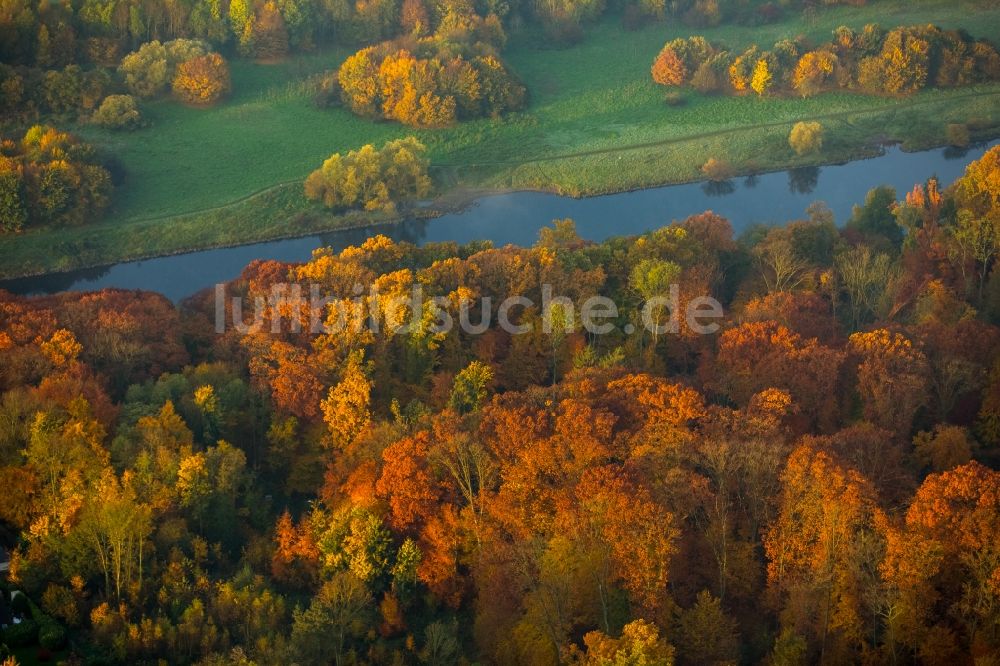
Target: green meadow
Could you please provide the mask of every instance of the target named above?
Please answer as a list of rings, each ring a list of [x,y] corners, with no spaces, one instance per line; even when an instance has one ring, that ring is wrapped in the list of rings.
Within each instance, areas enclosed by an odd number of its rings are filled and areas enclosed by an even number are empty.
[[[505,58],[529,89],[530,105],[524,112],[438,130],[420,130],[357,118],[344,109],[317,109],[311,99],[317,75],[338,65],[350,52],[339,47],[267,65],[244,61],[232,62],[233,95],[212,109],[193,109],[166,99],[143,106],[149,126],[133,133],[114,133],[83,125],[72,129],[118,159],[125,175],[107,218],[78,229],[36,229],[0,240],[0,277],[33,274],[390,220],[358,214],[334,217],[308,204],[301,194],[301,180],[330,154],[413,134],[428,146],[443,206],[487,190],[544,189],[577,196],[695,180],[707,157],[726,159],[741,174],[815,163],[844,161],[871,152],[879,141],[902,141],[909,150],[944,144],[947,123],[967,122],[978,139],[1000,135],[1000,84],[946,91],[930,90],[902,100],[832,92],[809,99],[704,96],[687,91],[681,105],[669,107],[649,76],[649,64],[667,39],[697,33],[733,48],[803,35],[819,43],[838,25],[935,23],[948,28],[963,27],[976,36],[994,37],[1000,33],[1000,7],[968,2],[926,2],[917,7],[904,0],[882,0],[865,7],[836,7],[769,26],[692,29],[676,23],[657,24],[627,33],[614,18],[590,28],[583,42],[565,50],[546,49],[540,35],[529,31],[512,35]],[[819,119],[827,129],[823,154],[805,159],[795,157],[786,142],[791,125],[805,119]]]

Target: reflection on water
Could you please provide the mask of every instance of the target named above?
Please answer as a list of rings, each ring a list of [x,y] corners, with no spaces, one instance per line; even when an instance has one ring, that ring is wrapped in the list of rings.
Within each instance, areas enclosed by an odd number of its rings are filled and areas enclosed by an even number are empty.
[[[252,259],[268,259],[289,262],[307,261],[316,247],[330,246],[336,251],[379,233],[415,244],[450,241],[462,244],[477,240],[490,240],[496,245],[530,245],[536,241],[539,229],[558,218],[574,218],[580,236],[594,240],[640,233],[709,209],[731,220],[737,233],[755,224],[778,224],[802,217],[811,202],[826,201],[837,221],[843,223],[850,215],[852,206],[863,201],[868,190],[882,183],[896,188],[900,195],[934,174],[947,184],[962,174],[966,163],[980,157],[994,142],[967,149],[959,160],[949,148],[908,154],[891,147],[880,157],[822,168],[810,168],[761,175],[722,183],[694,183],[581,199],[536,192],[516,192],[482,197],[466,210],[429,220],[412,220],[393,226],[327,232],[320,235],[197,252],[56,275],[1,282],[0,287],[21,294],[51,293],[64,290],[90,290],[112,287],[157,291],[176,301],[214,284],[235,278]]]
[[[812,166],[794,168],[788,171],[788,183],[789,191],[793,194],[811,194],[816,188],[818,184],[820,172],[820,168]]]
[[[736,185],[730,180],[726,180],[724,181],[709,181],[703,184],[702,189],[706,196],[713,197],[720,197],[730,195],[736,191]]]
[[[976,142],[964,147],[956,146],[950,146],[943,149],[942,155],[945,160],[956,160],[971,161],[975,158],[966,158],[971,154],[979,155],[987,150],[990,145],[995,145],[995,142]]]
[[[65,273],[56,273],[35,277],[19,278],[0,282],[0,287],[15,294],[34,293],[54,293],[74,288],[77,283],[96,282],[108,275],[112,267],[105,266],[78,270]]]

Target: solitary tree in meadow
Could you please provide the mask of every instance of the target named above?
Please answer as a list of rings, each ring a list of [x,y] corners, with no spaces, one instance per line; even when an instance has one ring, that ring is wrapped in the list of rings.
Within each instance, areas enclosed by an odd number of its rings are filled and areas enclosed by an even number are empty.
[[[174,92],[184,101],[191,104],[206,105],[211,104],[219,100],[230,91],[230,77],[228,65],[221,55],[214,53],[197,57],[182,63],[177,68],[177,74],[172,84]]]
[[[802,156],[807,154],[819,152],[822,148],[823,142],[824,128],[819,122],[813,121],[799,122],[794,125],[789,136],[789,144],[798,156]]]

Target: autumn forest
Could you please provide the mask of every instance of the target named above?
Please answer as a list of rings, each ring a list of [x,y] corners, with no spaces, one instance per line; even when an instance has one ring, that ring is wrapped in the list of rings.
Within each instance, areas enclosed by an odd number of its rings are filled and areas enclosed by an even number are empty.
[[[718,663],[988,663],[1000,654],[1000,473],[994,471],[1000,439],[1000,280],[992,267],[997,245],[999,149],[993,149],[949,188],[931,179],[904,193],[875,188],[840,230],[820,202],[801,220],[735,237],[729,221],[708,211],[640,236],[595,243],[580,239],[571,220],[556,221],[531,248],[395,243],[381,235],[339,252],[319,249],[307,263],[255,262],[224,288],[226,306],[260,299],[283,324],[280,331],[251,327],[247,312],[216,333],[217,299],[210,289],[176,307],[156,294],[119,290],[2,300],[0,438],[1,520],[13,547],[5,605],[26,619],[3,630],[5,650],[35,643],[73,663],[157,663],[239,664],[462,663],[695,664]],[[513,294],[537,300],[543,284],[577,302],[599,293],[621,304],[614,332],[588,335],[565,305],[560,327],[512,335],[493,325],[475,334],[438,330],[434,313]],[[318,284],[335,299],[355,302],[355,283],[378,285],[377,296],[364,296],[373,320],[391,321],[394,296],[420,284],[426,296],[417,325],[399,333],[384,325],[313,331],[306,302],[267,300],[275,286]],[[713,336],[681,328],[659,336],[629,324],[642,302],[669,288],[678,283],[681,302],[708,293],[725,305],[726,316]],[[518,324],[537,324],[550,313],[524,306],[513,315]],[[489,319],[474,305],[472,322]]]
[[[989,0],[0,0],[0,665],[387,666],[841,666],[1000,666],[1000,4]]]

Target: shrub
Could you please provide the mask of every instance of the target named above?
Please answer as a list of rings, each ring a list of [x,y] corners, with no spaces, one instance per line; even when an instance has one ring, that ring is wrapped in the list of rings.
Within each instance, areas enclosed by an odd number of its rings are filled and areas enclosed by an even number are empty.
[[[29,216],[23,165],[16,160],[0,155],[0,232],[16,232],[21,230],[27,222]]]
[[[817,152],[822,149],[824,129],[822,125],[818,122],[812,121],[795,123],[791,131],[789,137],[789,144],[794,151],[800,156]]]
[[[108,95],[92,117],[92,122],[102,127],[110,129],[135,129],[141,125],[141,116],[134,97],[130,95]]]
[[[810,51],[801,56],[796,65],[793,75],[793,87],[804,97],[812,96],[821,91],[823,87],[832,77],[838,60],[835,55],[826,51]]]
[[[116,39],[109,37],[88,37],[84,43],[83,48],[83,54],[87,60],[101,66],[108,67],[113,67],[121,60],[120,45]]]
[[[706,162],[701,168],[702,174],[710,180],[715,182],[719,182],[727,180],[733,177],[734,171],[732,167],[727,161],[711,157]]]
[[[688,25],[704,27],[715,26],[719,25],[722,20],[722,15],[720,9],[718,0],[696,0],[693,7],[686,12],[683,17],[683,21]]]
[[[640,16],[648,20],[657,21],[661,21],[665,18],[667,10],[667,5],[666,0],[638,0],[635,5],[628,5],[629,7],[634,6],[638,9]]]
[[[753,45],[743,53],[735,58],[730,65],[728,72],[733,89],[738,92],[742,92],[748,90],[751,85],[751,81],[755,71],[756,64],[759,60],[760,51],[756,45]]]
[[[948,142],[951,146],[961,148],[967,147],[971,140],[969,128],[966,124],[958,123],[954,123],[947,126],[946,134]]]
[[[66,639],[66,631],[64,627],[50,617],[46,616],[39,624],[38,639],[40,645],[44,648],[55,651],[60,649],[65,645]]]
[[[50,583],[46,588],[41,599],[42,606],[48,615],[69,626],[78,625],[80,616],[77,600],[70,588],[61,585]]]
[[[26,619],[20,623],[6,627],[2,632],[2,641],[11,648],[23,647],[32,645],[37,642],[39,634],[39,625],[34,620]]]
[[[683,106],[686,102],[686,99],[683,94],[677,91],[666,92],[664,96],[664,100],[667,105],[673,107]]]
[[[780,5],[773,2],[767,2],[758,7],[756,12],[758,23],[765,24],[770,24],[780,21],[782,17],[782,10]]]
[[[691,78],[691,85],[700,92],[705,93],[717,92],[723,90],[728,82],[729,57],[727,53],[721,53],[713,56],[699,65]]]
[[[760,96],[763,96],[769,92],[773,85],[774,79],[768,59],[760,58],[754,67],[750,85],[751,89]]]
[[[651,67],[651,73],[654,81],[660,85],[673,86],[679,86],[688,83],[694,73],[707,63],[711,62],[713,67],[718,65],[717,59],[721,54],[704,37],[694,36],[689,38],[679,38],[666,43],[658,54]]]
[[[325,73],[320,80],[317,86],[313,99],[315,105],[319,108],[328,108],[342,106],[342,93],[336,69]]]
[[[354,113],[368,117],[380,117],[419,127],[440,127],[462,119],[495,116],[524,107],[526,93],[498,56],[506,41],[502,23],[494,14],[483,18],[473,13],[463,14],[461,21],[451,14],[438,22],[435,34],[425,36],[427,12],[421,0],[406,3],[404,23],[409,26],[410,34],[361,49],[343,61],[337,73],[343,103]],[[324,88],[335,89],[332,81]]]
[[[42,84],[44,106],[48,108],[53,114],[68,114],[80,107],[82,82],[82,71],[78,65],[71,65],[62,70],[52,70],[45,72]]]
[[[427,8],[423,0],[403,0],[401,7],[400,23],[402,28],[408,34],[421,34],[426,33],[431,24]]]
[[[28,603],[32,619],[38,624],[38,640],[42,649],[55,651],[60,649],[66,643],[66,629],[51,616],[47,614],[35,603],[29,600]]]
[[[267,60],[283,58],[288,54],[289,46],[289,37],[286,25],[277,5],[273,0],[269,0],[259,7],[254,20],[251,24],[251,43],[253,54],[258,58]]]

